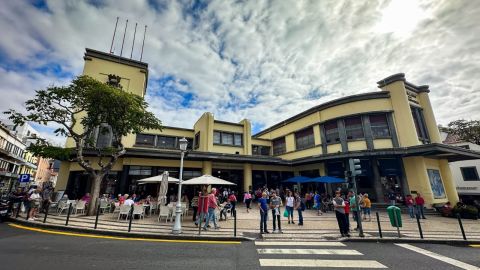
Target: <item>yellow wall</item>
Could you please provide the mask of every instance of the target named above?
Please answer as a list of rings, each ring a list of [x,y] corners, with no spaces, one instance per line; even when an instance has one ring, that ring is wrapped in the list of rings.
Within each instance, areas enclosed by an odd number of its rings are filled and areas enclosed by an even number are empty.
[[[61,190],[66,190],[67,185],[70,171],[70,164],[72,163],[68,162],[62,161],[60,165],[60,168],[58,173],[57,180],[55,188],[56,191]]]
[[[348,142],[348,150],[351,151],[355,151],[366,150],[367,148],[366,142],[362,140],[363,141],[352,141]]]
[[[286,150],[287,154],[289,152],[295,151],[296,150],[295,143],[295,138],[294,134],[290,134],[286,136],[285,135]]]
[[[374,139],[373,141],[374,149],[392,148],[393,148],[393,144],[391,139]]]
[[[453,205],[455,205],[459,200],[458,192],[457,192],[456,188],[456,184],[453,178],[448,161],[449,160],[442,159],[438,161],[439,163],[442,179],[447,196],[449,202]]]
[[[246,163],[244,163],[244,176],[243,187],[243,191],[249,191],[249,190],[252,185],[252,164]]]
[[[320,155],[322,154],[322,150],[321,146],[316,146],[318,147],[310,148],[306,149],[292,152],[284,154],[277,156],[283,159],[289,160],[316,155]]]
[[[243,155],[244,153],[244,148],[240,146],[239,147],[235,146],[229,146],[217,145],[213,145],[212,150],[212,152],[220,153],[235,154],[237,153],[235,152],[239,152],[239,154]]]
[[[123,160],[123,164],[126,165],[131,165],[152,166],[173,167],[180,167],[180,159],[176,160],[158,159],[135,158],[124,158]],[[184,167],[191,168],[201,168],[204,166],[203,165],[202,161],[191,161],[193,160],[184,159]]]
[[[251,144],[254,145],[260,145],[272,147],[272,142],[268,140],[262,140],[254,138],[251,139]]]
[[[243,138],[244,150],[244,154],[249,155],[253,154],[252,153],[252,145],[251,128],[251,124],[249,120],[245,119],[240,122],[242,125],[243,123]]]
[[[439,130],[435,118],[428,94],[429,93],[423,92],[422,92],[418,94],[418,99],[422,108],[423,108],[423,113],[427,129],[429,134],[430,140],[433,143],[442,143],[440,136]]]
[[[327,153],[337,153],[342,151],[341,144],[339,143],[335,144],[332,144],[327,146]]]
[[[206,112],[198,119],[194,126],[194,134],[197,134],[197,132],[200,132],[200,141],[198,151],[203,151],[207,152],[212,150],[213,144],[213,125],[214,119],[212,114],[208,112]]]
[[[287,134],[303,129],[306,127],[320,122],[319,112],[316,112],[294,122],[288,124],[263,135],[259,138],[266,139],[273,139],[284,136]]]
[[[214,130],[217,131],[224,131],[236,133],[242,133],[243,135],[244,129],[243,131],[243,126],[233,125],[229,125],[224,123],[214,122]]]
[[[411,146],[420,144],[418,137],[415,131],[415,127],[411,112],[410,105],[406,92],[405,86],[403,81],[397,81],[395,82],[383,87],[382,90],[390,92],[391,97],[391,101],[392,107],[394,111],[393,116],[399,142],[400,147],[404,147]]]
[[[366,113],[378,111],[387,111],[393,109],[388,99],[372,99],[370,100],[365,100],[352,102],[325,109],[320,112],[321,121],[327,121],[332,119],[360,113]]]

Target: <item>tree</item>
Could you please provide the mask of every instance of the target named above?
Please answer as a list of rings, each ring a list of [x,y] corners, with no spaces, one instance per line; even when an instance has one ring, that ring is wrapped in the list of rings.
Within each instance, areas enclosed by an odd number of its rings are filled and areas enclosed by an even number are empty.
[[[453,121],[448,124],[448,128],[447,132],[459,136],[459,138],[465,141],[480,145],[480,121],[478,120],[472,120],[468,121],[461,119],[463,120],[459,120]]]
[[[12,109],[5,112],[16,125],[21,125],[28,121],[46,125],[54,123],[59,126],[53,133],[73,139],[75,143],[75,148],[64,148],[50,145],[45,140],[40,140],[28,149],[35,155],[43,157],[77,162],[88,174],[92,184],[91,192],[92,198],[87,211],[88,215],[95,214],[96,201],[99,196],[101,181],[109,172],[116,162],[125,152],[125,148],[122,142],[122,137],[132,133],[138,133],[146,129],[162,129],[161,121],[155,117],[153,113],[147,111],[148,105],[140,96],[124,91],[117,87],[103,83],[87,76],[83,76],[75,78],[70,85],[62,87],[51,86],[44,90],[37,90],[34,98],[25,102],[27,114],[23,114]],[[111,139],[101,144],[95,140],[99,134],[104,135]],[[96,162],[87,161],[86,157],[96,157]]]

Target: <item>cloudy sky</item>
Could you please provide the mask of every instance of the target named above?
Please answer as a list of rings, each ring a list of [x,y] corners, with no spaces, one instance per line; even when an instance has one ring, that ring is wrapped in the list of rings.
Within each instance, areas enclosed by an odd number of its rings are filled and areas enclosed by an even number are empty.
[[[237,122],[244,118],[251,119],[255,132],[315,105],[343,96],[365,92],[377,91],[376,81],[395,73],[404,72],[411,83],[430,85],[432,102],[439,124],[446,124],[455,118],[478,119],[480,114],[480,6],[477,1],[442,0],[422,1],[418,0],[338,1],[261,0],[239,1],[214,0],[210,1],[116,0],[66,1],[17,0],[2,2],[0,13],[0,97],[0,111],[10,108],[22,109],[23,102],[34,94],[34,90],[53,84],[64,84],[82,72],[84,47],[109,52],[116,16],[120,17],[114,52],[119,55],[125,19],[129,19],[123,56],[130,56],[134,22],[138,23],[137,42],[132,58],[139,59],[140,41],[144,25],[148,25],[143,60],[149,63],[150,75],[147,93],[151,108],[166,125],[190,128],[204,111],[213,112],[216,119]],[[50,137],[51,131],[43,126],[40,133]]]

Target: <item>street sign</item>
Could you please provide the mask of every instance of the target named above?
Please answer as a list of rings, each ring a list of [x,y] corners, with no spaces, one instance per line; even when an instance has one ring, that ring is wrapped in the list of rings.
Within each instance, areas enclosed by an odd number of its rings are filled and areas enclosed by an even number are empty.
[[[30,182],[30,174],[20,174],[19,178],[19,182],[22,183],[26,183]]]

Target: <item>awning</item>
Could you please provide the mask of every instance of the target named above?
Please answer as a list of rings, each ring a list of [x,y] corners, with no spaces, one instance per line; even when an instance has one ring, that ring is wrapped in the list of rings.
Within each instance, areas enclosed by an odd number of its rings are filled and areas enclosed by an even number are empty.
[[[236,184],[219,178],[209,175],[204,175],[199,177],[198,177],[187,180],[182,182],[183,185],[236,185]]]
[[[151,177],[138,180],[136,181],[140,184],[161,183],[162,182],[162,178],[163,174],[159,175]],[[172,177],[168,176],[168,183],[178,183],[179,181],[179,179]]]
[[[303,176],[296,176],[294,177],[293,177],[283,181],[285,183],[304,183],[311,182],[312,178],[307,177]]]

